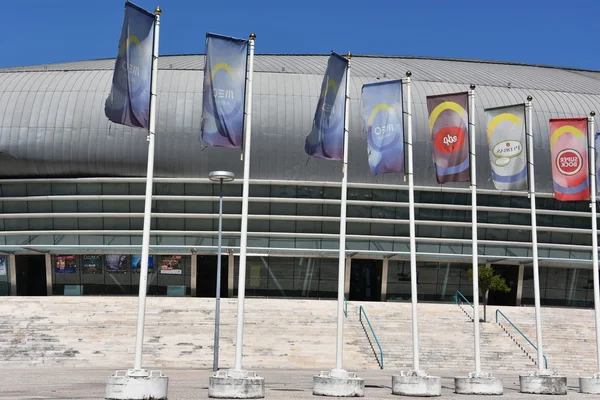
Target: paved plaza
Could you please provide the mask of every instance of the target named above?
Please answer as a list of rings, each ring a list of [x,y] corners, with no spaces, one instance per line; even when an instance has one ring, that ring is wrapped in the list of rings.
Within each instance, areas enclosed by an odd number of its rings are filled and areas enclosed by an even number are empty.
[[[52,368],[11,369],[6,367],[0,368],[2,379],[1,399],[19,400],[50,399],[103,399],[107,378],[113,371],[107,370],[76,368],[65,368],[57,366]],[[312,375],[316,372],[311,370],[270,369],[257,371],[266,379],[266,399],[280,400],[289,399],[315,399],[320,398],[312,395]],[[208,399],[208,380],[211,370],[178,370],[170,369],[163,372],[170,377],[169,392],[169,400],[189,400]],[[397,371],[364,370],[359,372],[359,376],[365,379],[365,399],[390,399],[399,397],[391,395],[391,374]],[[458,395],[453,392],[453,378],[455,373],[449,371],[435,373],[443,377],[443,393],[441,399],[471,399],[500,398],[495,396],[470,396]],[[544,396],[520,394],[518,390],[518,376],[503,376],[505,392],[503,399],[538,399]],[[578,393],[578,379],[570,376],[568,380],[569,391],[567,396],[559,396],[563,399],[589,399],[595,397]]]

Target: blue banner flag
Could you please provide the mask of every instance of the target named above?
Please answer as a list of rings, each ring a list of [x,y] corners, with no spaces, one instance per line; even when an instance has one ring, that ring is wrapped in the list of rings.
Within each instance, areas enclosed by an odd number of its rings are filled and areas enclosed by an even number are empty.
[[[372,175],[396,172],[404,172],[404,137],[402,91],[402,82],[400,80],[362,85],[362,109],[368,148],[368,159]]]
[[[244,126],[244,115],[248,45],[247,40],[233,38],[211,34],[206,34],[206,56],[204,72],[202,127],[202,139],[210,146],[237,148],[242,147]]]
[[[154,15],[127,1],[125,5],[124,20],[120,37],[118,53],[114,70],[111,92],[105,103],[105,115],[112,122],[134,127],[148,128],[149,124],[150,104],[150,95],[155,19]]]
[[[329,59],[326,71],[324,77],[311,131],[308,135],[305,142],[305,151],[308,155],[320,158],[335,160],[343,160],[344,133],[345,101],[345,92],[348,61],[347,59],[333,52]]]

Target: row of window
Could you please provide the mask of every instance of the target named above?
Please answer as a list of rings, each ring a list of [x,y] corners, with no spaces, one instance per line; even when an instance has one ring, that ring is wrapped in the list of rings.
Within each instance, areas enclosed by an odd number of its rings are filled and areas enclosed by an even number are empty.
[[[139,183],[38,183],[21,183],[0,183],[0,197],[18,197],[56,195],[136,195],[143,196],[145,192],[145,183]],[[308,198],[317,199],[340,199],[340,191],[339,187],[315,186],[271,185],[251,184],[250,189],[250,197]],[[190,196],[219,196],[219,184],[197,183],[154,183],[153,195]],[[349,187],[348,192],[348,200],[375,201],[408,202],[408,190],[368,189]],[[433,191],[415,191],[415,203],[471,205],[471,193],[455,193],[448,191],[441,192]],[[498,191],[498,194],[478,194],[477,199],[478,206],[487,206],[530,209],[530,200],[524,196],[507,196]],[[589,201],[562,202],[546,197],[536,197],[536,207],[540,209],[589,212]],[[242,197],[242,186],[236,183],[223,185],[223,193],[225,197]],[[215,202],[213,208],[219,207]]]
[[[260,257],[252,256],[247,258],[246,293],[250,297],[337,298],[338,259],[333,258],[285,257]],[[53,295],[137,295],[139,288],[139,256],[126,254],[57,255],[52,257],[53,269]],[[540,267],[540,286],[542,305],[559,306],[593,307],[593,280],[592,271],[587,269]],[[472,299],[472,283],[468,277],[471,263],[433,262],[417,262],[417,279],[418,297],[420,301],[453,301],[458,290],[468,299]],[[189,296],[191,288],[191,256],[151,255],[148,285],[148,295],[158,295]],[[383,260],[351,259],[349,300],[380,301],[383,283]],[[386,301],[410,301],[411,294],[410,282],[411,278],[409,261],[388,260],[387,289]],[[507,293],[489,292],[489,304],[502,305],[515,305],[517,301],[517,291],[519,266],[492,265],[495,271],[504,278],[511,290]],[[203,295],[202,284],[212,290],[215,285],[216,258],[198,264],[197,281],[198,295]],[[525,266],[522,287],[522,304],[527,305],[533,304],[533,274],[531,266]],[[9,272],[6,255],[0,258],[0,295],[10,295]],[[233,291],[236,296],[239,273],[239,260],[236,256],[234,267]],[[17,284],[30,284],[17,278]],[[226,290],[222,289],[222,295],[226,296]],[[17,263],[17,277],[20,268]]]

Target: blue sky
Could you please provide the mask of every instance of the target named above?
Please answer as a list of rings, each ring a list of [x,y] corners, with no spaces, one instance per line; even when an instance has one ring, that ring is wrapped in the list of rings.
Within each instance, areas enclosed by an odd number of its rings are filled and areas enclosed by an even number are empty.
[[[331,49],[341,53],[395,55],[464,58],[543,64],[600,70],[599,28],[595,21],[594,0],[573,0],[569,2],[554,0],[412,0],[363,1],[315,0],[289,1],[284,0],[220,1],[180,0],[137,0],[136,4],[153,11],[157,4],[162,8],[160,54],[188,54],[204,52],[204,36],[207,31],[245,38],[252,30],[257,33],[256,53],[328,53]],[[114,57],[123,18],[123,0],[21,0],[3,2],[2,45],[1,67]]]

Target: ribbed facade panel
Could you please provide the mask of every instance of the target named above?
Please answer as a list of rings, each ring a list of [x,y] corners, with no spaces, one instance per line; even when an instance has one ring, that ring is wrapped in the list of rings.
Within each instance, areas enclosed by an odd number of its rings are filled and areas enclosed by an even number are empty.
[[[144,131],[110,123],[104,115],[104,102],[109,93],[114,59],[3,69],[0,73],[0,177],[145,176],[147,136]],[[477,84],[476,106],[478,166],[477,171],[478,187],[492,189],[483,112],[483,108],[522,103],[528,95],[534,96],[534,121],[536,180],[538,191],[551,191],[548,119],[555,117],[580,117],[600,108],[600,73],[556,68],[456,60],[391,57],[354,56],[352,60],[350,95],[350,182],[405,184],[399,175],[372,177],[368,169],[366,143],[360,112],[360,91],[364,83],[401,78],[408,69],[413,72],[413,123],[415,143],[415,176],[417,186],[437,186],[431,159],[426,103],[426,95],[466,91],[471,83]],[[341,176],[339,163],[310,158],[304,152],[304,140],[311,127],[327,56],[317,55],[257,55],[253,99],[251,179],[338,181]],[[240,150],[205,147],[200,136],[204,55],[160,57],[158,82],[156,168],[155,175],[161,177],[205,177],[210,170],[227,168],[242,176]]]

